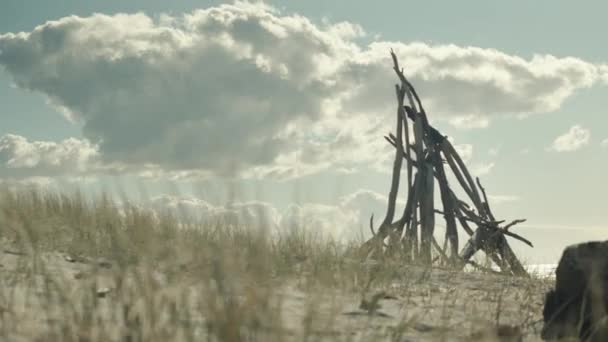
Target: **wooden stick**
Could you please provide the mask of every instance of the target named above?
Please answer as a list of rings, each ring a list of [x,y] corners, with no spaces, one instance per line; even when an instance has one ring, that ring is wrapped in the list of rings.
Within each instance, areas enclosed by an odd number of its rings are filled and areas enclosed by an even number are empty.
[[[505,273],[489,268],[482,266],[478,264],[472,260],[468,260],[467,263],[480,270],[484,272],[493,274],[498,275],[505,275]]]
[[[465,231],[469,236],[472,236],[474,232],[473,231],[469,226],[464,215],[462,213],[460,208],[462,207],[466,207],[468,205],[464,202],[460,201],[451,189],[447,189],[449,190],[449,199],[451,200],[455,215],[458,219],[461,225]]]
[[[528,277],[529,275],[528,273],[520,262],[511,248],[503,234],[499,236],[500,247],[499,251],[503,257],[503,259],[509,266],[514,275],[520,276],[524,276]]]
[[[477,215],[472,211],[463,206],[462,205],[459,209],[470,219],[470,221],[474,222],[480,225],[490,226],[497,227],[501,224],[505,222],[505,220],[495,221],[489,221]]]
[[[407,224],[407,229],[404,238],[406,239],[405,243],[409,248],[409,253],[417,256],[417,224],[418,226],[417,217],[417,210],[420,196],[423,190],[422,191],[421,173],[417,172],[415,176],[412,191],[408,196],[408,201],[404,209],[404,212],[399,224],[402,226]]]
[[[411,156],[412,145],[411,145],[410,141],[409,128],[409,124],[407,118],[407,114],[402,117],[404,129],[404,134],[406,151],[405,155]],[[413,184],[413,163],[409,162],[411,163],[407,163],[408,190],[408,194],[412,190]],[[408,90],[406,93],[411,106],[414,104],[412,98],[411,92]],[[413,105],[414,110],[416,110]]]
[[[434,236],[433,235],[431,242],[432,240],[432,245],[437,251],[446,264],[448,264],[450,263],[450,259],[445,253],[442,249],[441,247],[436,240]]]
[[[465,231],[469,236],[472,236],[474,232],[470,227],[463,216],[457,214],[457,217],[461,225]]]
[[[494,245],[496,245],[496,240],[491,239],[492,235],[490,230],[486,227],[478,226],[474,233],[465,245],[459,255],[460,259],[466,264],[477,251],[482,250],[491,258],[494,263],[501,267],[502,272],[509,272],[509,270],[506,266],[504,260],[499,257],[496,253]],[[460,267],[464,267],[463,263]]]
[[[418,259],[419,255],[419,236],[418,232],[419,222],[419,209],[418,205],[419,198],[418,200],[418,193],[416,196],[418,202],[413,202],[415,206],[412,215],[411,227],[412,241],[412,248],[413,260]]]
[[[410,168],[414,167],[418,168],[419,165],[417,161],[413,160],[410,156],[410,154],[403,151],[402,157],[408,162],[408,167]],[[397,148],[398,144],[388,137],[384,136],[385,140],[389,142],[393,147]]]
[[[504,227],[503,226],[503,230],[507,231],[508,229],[517,224],[526,222],[526,219],[517,219],[508,224]]]
[[[496,220],[490,208],[488,199],[486,193],[485,188],[481,185],[479,177],[476,177],[476,181],[481,191],[483,196],[484,202],[483,204],[487,214],[492,221],[496,221]]]
[[[377,234],[374,229],[374,224],[373,222],[374,214],[372,213],[370,218],[369,225],[370,230],[372,234],[372,239],[376,237]],[[388,247],[384,242],[382,239],[382,244],[384,247]]]
[[[502,235],[503,234],[514,238],[526,244],[531,247],[535,247],[533,245],[530,241],[519,235],[503,229],[501,231]]]
[[[457,228],[454,212],[453,202],[451,201],[449,187],[447,179],[439,151],[434,150],[434,166],[437,174],[442,203],[444,210],[444,218],[446,222],[446,230],[445,241],[449,241],[451,249],[450,254],[452,261],[458,254],[459,250]]]
[[[459,170],[464,176],[468,183],[467,189],[472,192],[470,196],[474,204],[477,208],[481,216],[485,217],[486,216],[484,208],[481,204],[481,200],[479,194],[470,174],[464,163],[453,147],[449,140],[445,139],[442,144],[442,148],[444,155],[450,164],[448,156],[454,160],[458,166]]]
[[[400,86],[396,85],[395,88],[397,100],[398,101],[396,130],[397,144],[397,149],[393,166],[392,180],[389,195],[387,212],[383,221],[380,230],[384,227],[389,227],[394,218],[397,196],[399,187],[400,175],[403,160],[402,156],[403,154],[402,127],[402,117],[404,116],[403,109],[403,102],[405,94],[404,90]]]
[[[400,79],[402,83],[406,85],[413,96],[417,102],[419,111],[418,111],[425,122],[428,126],[428,120],[426,116],[426,113],[423,106],[421,101],[415,89],[411,83],[407,79],[404,75],[402,69],[400,69],[397,57],[393,50],[391,48],[391,55],[393,60],[394,66],[394,70]]]
[[[455,161],[451,156],[446,146],[445,141],[440,147],[446,160],[452,171],[457,180],[465,192],[469,197],[475,203],[473,194],[472,190],[466,182]]]
[[[414,183],[412,189],[408,194],[406,205],[403,212],[402,216],[395,224],[395,229],[401,232],[405,226],[411,219],[413,210],[416,206],[418,199],[417,195],[421,190],[417,190],[420,185],[420,180],[419,173],[417,173],[414,179]]]
[[[431,259],[431,241],[433,237],[434,227],[435,223],[434,218],[434,178],[431,167],[425,167],[418,172],[423,172],[422,175],[421,180],[423,191],[420,197],[421,225],[421,249],[423,262],[430,263]]]

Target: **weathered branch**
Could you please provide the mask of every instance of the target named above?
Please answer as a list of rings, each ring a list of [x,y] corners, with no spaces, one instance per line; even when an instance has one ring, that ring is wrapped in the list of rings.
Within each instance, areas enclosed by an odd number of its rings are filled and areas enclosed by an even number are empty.
[[[374,225],[373,221],[374,215],[373,212],[370,218],[369,225],[370,230],[372,234],[372,239],[376,237],[377,234],[374,229]],[[384,242],[382,239],[382,243],[384,247],[388,247]]]
[[[503,229],[501,231],[502,235],[503,234],[514,238],[526,244],[531,247],[535,247],[533,245],[530,241],[519,235]]]
[[[434,164],[438,180],[443,208],[444,208],[444,218],[446,222],[446,233],[445,237],[446,241],[449,241],[451,250],[450,254],[453,259],[458,255],[458,240],[457,227],[454,212],[454,206],[450,196],[449,186],[439,151],[434,151]]]
[[[496,220],[489,206],[489,202],[486,193],[485,189],[481,184],[479,177],[476,177],[476,181],[482,193],[484,202],[482,203],[486,212],[488,216],[492,221],[496,221]]]
[[[403,151],[402,157],[408,162],[408,167],[414,167],[418,168],[418,162],[414,160],[410,157],[410,154]],[[385,140],[391,144],[394,147],[398,149],[398,144],[388,137],[384,136]]]
[[[392,180],[389,195],[387,212],[380,229],[387,227],[393,222],[398,191],[399,187],[400,175],[403,160],[402,156],[404,152],[402,137],[402,119],[405,115],[403,108],[403,102],[405,94],[405,90],[401,87],[397,85],[395,89],[398,103],[397,111],[396,134],[397,139],[396,143],[397,145],[393,167]]]
[[[503,229],[506,231],[513,226],[517,224],[526,222],[526,219],[517,219],[506,225]]]
[[[441,145],[445,157],[464,190],[465,190],[473,202],[473,203],[482,217],[485,217],[485,211],[481,203],[481,200],[479,194],[470,174],[467,169],[462,160],[455,150],[451,143],[446,138]]]
[[[432,168],[427,166],[418,172],[422,172],[421,182],[423,191],[420,197],[421,227],[421,249],[423,260],[423,262],[430,262],[431,258],[431,240],[433,237],[435,221],[434,216],[434,178]]]
[[[397,57],[393,50],[391,48],[391,55],[393,60],[394,66],[394,70],[400,79],[403,84],[407,85],[411,93],[415,99],[418,105],[419,112],[426,124],[428,124],[428,120],[424,108],[420,99],[415,89],[411,83],[407,79],[404,75],[402,69],[400,69]]]
[[[445,253],[434,237],[432,239],[432,244],[433,246],[437,251],[445,262],[449,264],[450,263],[450,259]]]

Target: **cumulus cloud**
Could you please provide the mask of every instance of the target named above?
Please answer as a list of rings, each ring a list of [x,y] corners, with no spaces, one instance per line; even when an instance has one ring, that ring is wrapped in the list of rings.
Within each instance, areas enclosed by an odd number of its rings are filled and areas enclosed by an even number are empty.
[[[278,226],[284,229],[296,227],[301,227],[312,231],[322,236],[326,236],[341,240],[345,240],[352,239],[357,234],[360,223],[355,212],[341,208],[336,206],[319,204],[308,203],[300,205],[294,204],[290,205],[286,211],[282,213],[281,219]]]
[[[169,210],[176,212],[182,217],[192,218],[196,220],[205,220],[211,218],[218,219],[227,224],[236,226],[251,225],[262,226],[268,229],[274,229],[279,222],[280,216],[278,212],[271,204],[259,201],[239,202],[235,202],[220,206],[214,205],[204,200],[193,197],[183,197],[167,195],[162,195],[151,198],[146,204],[153,209],[160,211]]]
[[[202,199],[163,195],[152,198],[146,206],[160,212],[168,209],[177,213],[182,217],[192,218],[202,220],[221,220],[224,224],[243,227],[263,227],[274,233],[281,229],[292,229],[296,227],[311,229],[320,234],[337,238],[353,237],[351,235],[346,236],[346,227],[352,227],[357,219],[352,211],[343,210],[338,206],[308,203],[304,204],[290,204],[285,211],[280,212],[271,204],[257,201],[247,202],[236,202],[225,205],[214,205]]]
[[[500,153],[500,147],[496,146],[497,147],[493,147],[489,149],[488,150],[488,155],[495,157],[496,156]]]
[[[430,108],[434,114],[444,114],[459,118],[463,125],[478,126],[485,126],[484,120],[500,114],[516,114],[523,115],[556,110],[577,89],[591,86],[602,78],[605,72],[600,67],[576,58],[559,58],[548,55],[536,55],[530,61],[520,57],[506,54],[496,50],[452,45],[433,46],[422,43],[405,44],[389,42],[376,42],[354,59],[360,61],[366,71],[359,73],[367,77],[371,75],[383,75],[380,77],[387,80],[391,71],[381,61],[385,59],[384,53],[392,46],[402,59],[404,67]],[[361,77],[357,79],[366,84],[372,85]]]
[[[337,239],[346,240],[358,237],[362,232],[364,236],[369,236],[368,224],[371,213],[381,219],[385,212],[388,197],[370,190],[361,189],[339,199],[335,205],[315,203],[291,203],[284,211],[279,211],[270,203],[258,201],[236,202],[225,205],[215,205],[199,198],[164,195],[153,197],[144,205],[157,211],[172,210],[185,217],[205,220],[209,218],[221,219],[228,224],[248,226],[261,224],[273,231],[277,229],[289,229],[295,227],[302,227],[319,234],[321,236],[329,236]],[[400,199],[397,204],[402,208],[405,204],[405,199]]]
[[[388,202],[388,198],[386,195],[378,193],[374,191],[365,189],[361,189],[342,197],[339,201],[339,207],[345,210],[353,211],[357,217],[357,221],[365,227],[367,227],[371,215],[373,214],[376,220],[377,225],[384,217]],[[396,202],[397,208],[395,215],[395,219],[399,218],[406,203],[406,197],[405,199],[402,190],[401,195]]]
[[[568,152],[575,151],[590,143],[591,135],[589,130],[578,125],[573,125],[569,130],[569,131],[557,137],[554,141],[550,149],[557,152]]]
[[[455,143],[454,148],[458,154],[464,162],[468,162],[472,158],[473,154],[473,146],[470,144],[456,144]]]
[[[58,143],[49,141],[30,141],[19,135],[8,134],[0,137],[0,177],[16,178],[49,177],[69,174],[74,175],[84,174],[95,167],[96,160],[99,156],[97,148],[86,141],[73,138],[66,139]]]
[[[608,148],[608,138],[604,139],[603,139],[600,144],[600,146],[605,147],[603,148]]]
[[[458,128],[468,129],[477,128],[487,128],[490,124],[490,117],[484,117],[478,114],[470,114],[468,115],[458,115],[450,119],[449,118],[449,123],[454,126]]]
[[[31,177],[21,178],[16,179],[6,178],[0,178],[0,185],[12,191],[28,189],[47,189],[51,187],[55,182],[54,178],[35,176]]]
[[[492,170],[494,168],[495,164],[494,162],[486,162],[484,163],[476,163],[472,165],[471,172],[476,176],[480,176],[489,174]]]
[[[495,115],[528,114],[555,110],[577,89],[589,87],[606,74],[605,69],[575,58],[560,58],[544,55],[527,60],[492,49],[446,45],[378,41],[364,47],[357,43],[357,38],[365,34],[362,28],[352,23],[315,24],[303,16],[285,15],[267,5],[238,2],[175,16],[164,15],[155,20],[143,14],[94,15],[84,18],[73,16],[42,24],[30,32],[0,34],[0,64],[13,78],[18,87],[43,93],[70,119],[82,125],[84,137],[98,148],[99,157],[103,162],[155,169],[157,173],[174,172],[180,175],[197,175],[200,171],[254,177],[292,178],[335,167],[347,170],[388,159],[392,151],[380,137],[392,128],[394,112],[393,76],[388,51],[392,47],[401,59],[406,72],[418,89],[433,120],[443,118],[458,126],[485,127]]]
[[[519,196],[509,195],[488,195],[488,199],[492,204],[496,204],[498,205],[500,204],[513,202],[520,201],[521,198]]]

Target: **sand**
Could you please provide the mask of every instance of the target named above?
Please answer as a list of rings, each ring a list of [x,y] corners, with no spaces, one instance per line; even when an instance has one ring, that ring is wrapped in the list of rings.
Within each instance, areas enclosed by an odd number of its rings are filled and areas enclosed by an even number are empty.
[[[298,279],[276,279],[261,285],[235,281],[232,290],[237,298],[248,300],[247,289],[254,288],[265,295],[265,308],[256,327],[257,340],[302,341],[305,336],[312,341],[466,341],[474,340],[539,341],[544,293],[551,285],[551,280],[517,278],[473,272],[457,272],[444,269],[409,266],[398,270],[391,284],[371,287],[364,293],[315,286]],[[177,324],[183,327],[185,323],[168,316],[175,315],[186,317],[189,321],[186,325],[193,335],[204,340],[208,334],[216,334],[205,316],[206,309],[193,304],[209,305],[208,300],[199,297],[210,289],[196,283],[196,277],[182,277],[180,282],[169,281],[170,266],[128,271],[128,276],[116,276],[127,272],[104,260],[79,259],[59,252],[43,254],[37,258],[27,253],[5,248],[0,252],[0,263],[2,327],[0,334],[6,341],[60,340],[65,331],[79,331],[104,330],[105,338],[124,340],[125,332],[129,329],[121,312],[128,301],[136,309],[138,300],[174,301],[177,305],[175,312],[155,313],[157,324],[165,326],[166,334],[171,336],[171,324]],[[145,278],[146,288],[130,290],[124,285],[138,275]],[[378,293],[378,307],[371,310],[362,309],[362,300],[369,301]],[[62,293],[67,299],[48,299],[51,293]],[[85,310],[95,311],[88,323]],[[179,334],[175,331],[172,340],[179,340]],[[148,304],[145,310],[151,310],[152,304]],[[180,311],[190,311],[186,316]]]

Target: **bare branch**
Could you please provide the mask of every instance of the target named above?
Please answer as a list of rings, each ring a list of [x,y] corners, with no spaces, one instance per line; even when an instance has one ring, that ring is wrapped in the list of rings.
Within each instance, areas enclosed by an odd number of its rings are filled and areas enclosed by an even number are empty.
[[[489,206],[489,202],[487,197],[485,189],[481,184],[479,177],[476,177],[476,181],[482,193],[484,202],[482,203],[487,214],[489,218],[493,221],[495,221],[494,215],[493,214]]]
[[[526,222],[526,219],[517,219],[506,225],[506,226],[502,229],[506,231],[513,226],[518,224]]]
[[[505,230],[501,230],[501,233],[508,236],[512,237],[526,244],[531,247],[534,247],[532,243],[528,240],[517,234]]]
[[[370,218],[369,224],[370,230],[372,234],[373,238],[374,237],[377,235],[375,231],[374,230],[374,226],[373,221],[374,215],[373,212]]]

